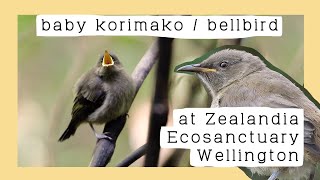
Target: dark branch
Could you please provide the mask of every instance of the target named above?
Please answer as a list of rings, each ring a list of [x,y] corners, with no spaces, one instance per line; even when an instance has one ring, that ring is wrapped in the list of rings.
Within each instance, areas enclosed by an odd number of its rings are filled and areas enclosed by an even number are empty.
[[[100,139],[97,143],[93,155],[92,159],[89,166],[94,167],[103,167],[107,165],[111,159],[112,155],[113,155],[117,139],[123,128],[125,124],[126,120],[126,114],[116,119],[105,125],[103,132],[109,132],[113,140],[105,139]],[[136,67],[133,73],[132,72],[132,77],[135,83],[136,87],[136,95],[144,80],[149,73],[151,69],[158,59],[159,55],[159,40],[155,41],[142,58]]]
[[[130,155],[127,157],[121,162],[116,166],[118,167],[127,167],[129,166],[144,155],[146,153],[146,149],[147,145],[145,144],[139,148]]]
[[[160,150],[160,132],[161,126],[165,126],[167,122],[169,108],[168,105],[169,78],[172,50],[172,43],[173,39],[169,38],[160,38],[159,43],[159,50],[160,48],[159,57],[159,62],[157,67],[156,76],[156,83],[154,96],[151,111],[149,130],[147,142],[147,146],[145,162],[145,166],[149,167],[153,167],[158,165],[159,154]]]
[[[153,66],[155,64],[159,57],[159,50],[160,52],[159,45],[159,39],[156,40],[151,46],[142,58],[136,67],[132,74],[132,77],[135,82],[136,86],[136,95],[146,77],[149,73]]]
[[[94,151],[95,152],[90,163],[91,168],[92,167],[103,167],[107,165],[111,159],[112,156],[114,152],[116,141],[126,122],[126,116],[128,115],[124,115],[112,121],[106,126],[105,125],[103,132],[109,132],[108,136],[112,138],[113,141],[112,141],[108,139],[102,139],[98,140]]]

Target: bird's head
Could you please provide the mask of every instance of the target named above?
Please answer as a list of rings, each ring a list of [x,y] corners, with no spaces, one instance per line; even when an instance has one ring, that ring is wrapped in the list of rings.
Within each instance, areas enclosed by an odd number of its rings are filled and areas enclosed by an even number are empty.
[[[202,62],[198,64],[191,64],[183,66],[177,69],[177,72],[192,72],[196,74],[203,84],[207,90],[217,92],[236,81],[241,79],[248,75],[265,67],[265,65],[259,57],[245,51],[233,49],[224,49],[210,55],[210,54],[201,58],[204,58]]]
[[[116,72],[121,69],[122,69],[122,66],[117,56],[112,53],[110,53],[106,50],[103,55],[99,58],[99,60],[96,65],[97,69],[97,71],[98,75],[103,76],[111,73]]]

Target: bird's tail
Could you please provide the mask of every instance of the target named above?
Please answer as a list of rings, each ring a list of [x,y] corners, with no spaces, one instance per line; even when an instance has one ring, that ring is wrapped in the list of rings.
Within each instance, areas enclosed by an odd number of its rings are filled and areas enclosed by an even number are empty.
[[[73,121],[71,119],[71,121],[67,128],[61,136],[58,141],[61,142],[69,138],[73,135],[75,134],[77,128],[77,124]]]

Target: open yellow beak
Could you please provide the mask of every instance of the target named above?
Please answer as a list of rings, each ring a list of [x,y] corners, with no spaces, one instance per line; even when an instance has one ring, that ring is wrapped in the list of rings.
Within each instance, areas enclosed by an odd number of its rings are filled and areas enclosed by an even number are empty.
[[[106,66],[106,67],[114,65],[114,63],[113,59],[110,55],[107,50],[106,50],[104,54],[103,61],[102,62],[102,66]]]

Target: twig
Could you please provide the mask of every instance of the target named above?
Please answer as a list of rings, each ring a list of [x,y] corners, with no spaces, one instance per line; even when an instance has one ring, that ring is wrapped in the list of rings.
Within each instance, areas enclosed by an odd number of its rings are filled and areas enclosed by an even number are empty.
[[[158,59],[159,57],[159,50],[160,52],[159,45],[159,39],[157,39],[151,46],[145,54],[137,65],[135,69],[132,74],[132,77],[136,85],[136,95],[143,82],[149,73],[151,69]]]
[[[108,132],[108,136],[112,138],[112,141],[108,139],[102,139],[98,140],[94,151],[95,152],[90,163],[91,168],[92,167],[103,167],[107,165],[111,159],[112,155],[113,155],[116,143],[116,141],[126,122],[126,115],[123,115],[112,121],[105,126],[103,132]]]
[[[159,43],[160,54],[156,74],[157,72],[156,81],[155,92],[151,109],[151,113],[150,120],[148,137],[147,142],[147,146],[145,162],[145,167],[153,167],[158,165],[159,156],[160,148],[160,132],[161,126],[165,126],[167,122],[168,114],[168,101],[169,81],[170,67],[172,51],[172,43],[173,39],[169,38],[160,38]]]
[[[147,145],[145,144],[139,148],[127,157],[121,162],[116,166],[119,167],[127,167],[129,166],[144,155],[146,153],[146,149]]]
[[[89,166],[94,167],[102,167],[106,166],[109,162],[113,154],[115,147],[117,138],[121,132],[125,124],[126,120],[126,115],[120,117],[105,125],[103,132],[108,132],[114,141],[106,139],[100,139],[97,143]],[[159,40],[155,41],[142,58],[136,67],[133,73],[132,72],[132,77],[135,83],[136,87],[136,95],[144,80],[149,73],[151,69],[158,59],[159,55]]]

